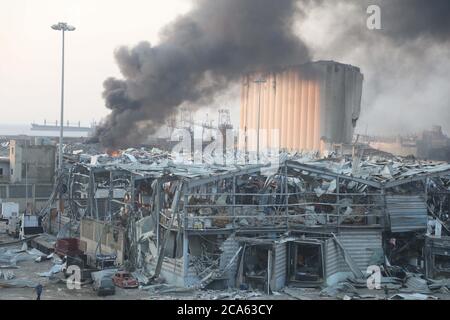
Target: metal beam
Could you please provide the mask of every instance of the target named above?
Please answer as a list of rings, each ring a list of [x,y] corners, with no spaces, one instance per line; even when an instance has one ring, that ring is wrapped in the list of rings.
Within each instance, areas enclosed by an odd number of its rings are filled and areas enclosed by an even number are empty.
[[[287,166],[294,169],[315,173],[325,178],[335,179],[340,178],[338,179],[352,181],[356,182],[376,188],[381,188],[382,184],[381,183],[365,179],[338,174],[327,170],[315,167],[308,165],[300,164],[296,162],[292,161],[287,161]]]
[[[218,182],[216,181],[224,180],[229,178],[233,178],[235,176],[241,176],[243,175],[257,173],[261,171],[261,169],[267,166],[254,166],[250,167],[246,167],[248,168],[238,170],[223,174],[219,174],[205,178],[192,179],[192,180],[187,181],[188,183],[188,187],[189,189],[213,182]]]
[[[183,189],[183,185],[179,185],[175,193],[172,205],[172,213],[170,222],[162,240],[162,242],[158,256],[157,264],[156,265],[155,272],[152,278],[155,279],[159,277],[162,267],[163,262],[165,255],[165,250],[167,243],[169,236],[170,238],[171,229],[174,223],[177,211],[178,211],[181,194]]]
[[[391,188],[403,185],[409,183],[413,182],[417,182],[426,179],[440,177],[445,176],[450,174],[450,170],[444,170],[444,171],[432,173],[422,174],[415,175],[410,177],[392,181],[385,183],[384,186],[386,188]]]

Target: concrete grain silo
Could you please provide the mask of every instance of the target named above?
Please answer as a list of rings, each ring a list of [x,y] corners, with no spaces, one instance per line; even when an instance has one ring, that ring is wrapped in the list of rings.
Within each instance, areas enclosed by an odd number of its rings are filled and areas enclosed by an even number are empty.
[[[293,151],[323,151],[333,144],[351,144],[356,123],[360,115],[363,78],[359,68],[330,61],[321,61],[298,66],[286,67],[269,71],[247,74],[242,80],[240,126],[241,133],[240,147],[252,151],[256,151],[257,147],[255,136],[260,132],[260,151],[269,148],[278,148]]]

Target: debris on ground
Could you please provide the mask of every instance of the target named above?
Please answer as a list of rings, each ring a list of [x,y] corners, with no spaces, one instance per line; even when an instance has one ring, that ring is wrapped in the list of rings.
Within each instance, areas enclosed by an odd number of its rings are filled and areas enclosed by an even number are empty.
[[[325,297],[331,297],[336,298],[341,295],[343,294],[344,295],[349,294],[354,295],[358,294],[356,289],[353,285],[348,282],[341,282],[334,285],[328,287],[324,289],[320,292],[320,296]]]
[[[403,294],[396,294],[389,298],[389,300],[438,300],[438,298],[434,296],[427,295],[419,293],[409,294],[405,294],[401,293]]]

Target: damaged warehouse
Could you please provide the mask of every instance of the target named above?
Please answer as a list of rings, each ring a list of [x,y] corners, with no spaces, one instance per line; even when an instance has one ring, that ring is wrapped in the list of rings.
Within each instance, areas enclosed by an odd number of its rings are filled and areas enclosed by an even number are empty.
[[[91,264],[97,266],[105,260],[141,275],[143,286],[160,278],[178,287],[223,289],[227,288],[256,289],[269,293],[281,290],[287,286],[309,288],[332,286],[348,279],[360,284],[368,277],[367,270],[373,266],[383,266],[384,274],[393,276],[398,270],[393,266],[399,266],[411,272],[427,269],[426,274],[431,278],[446,267],[438,248],[445,244],[447,207],[443,207],[448,196],[442,192],[450,175],[450,165],[444,163],[424,162],[402,159],[387,159],[371,156],[356,162],[350,157],[332,157],[321,159],[305,154],[285,154],[278,170],[266,171],[267,165],[189,165],[176,163],[158,153],[152,158],[152,151],[145,157],[135,157],[125,153],[117,157],[97,157],[92,163],[75,162],[70,172],[67,199],[70,213],[69,236],[76,237],[79,233],[80,245]]]
[[[24,299],[113,300],[261,300],[372,300],[450,300],[450,121],[448,78],[450,71],[450,1],[388,0],[369,1],[273,0],[175,0],[130,2],[66,1],[50,7],[36,1],[5,1],[2,33],[5,76],[1,77],[4,125],[0,124],[0,291],[0,299]],[[218,310],[184,302],[176,315],[212,318]],[[246,315],[270,315],[274,302],[263,306],[232,304]],[[68,20],[48,21],[50,16]]]

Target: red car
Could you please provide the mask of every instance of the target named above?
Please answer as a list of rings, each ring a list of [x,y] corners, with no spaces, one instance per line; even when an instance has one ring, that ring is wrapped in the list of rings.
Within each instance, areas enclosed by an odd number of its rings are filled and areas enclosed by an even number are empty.
[[[129,273],[124,271],[119,271],[114,275],[113,280],[114,284],[119,287],[122,288],[127,289],[131,289],[138,288],[139,284],[137,280]]]

